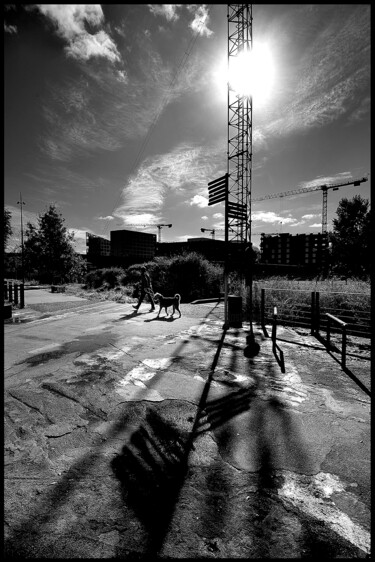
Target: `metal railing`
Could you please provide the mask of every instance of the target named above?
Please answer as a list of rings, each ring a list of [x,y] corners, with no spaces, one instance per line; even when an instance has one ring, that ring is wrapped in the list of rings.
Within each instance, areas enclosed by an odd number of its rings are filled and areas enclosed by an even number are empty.
[[[344,369],[346,366],[346,359],[347,337],[347,328],[348,324],[340,319],[328,313],[325,314],[327,319],[326,328],[326,345],[327,349],[331,349],[331,324],[336,324],[341,331],[342,336],[341,345],[341,364]],[[319,332],[317,335],[320,336]]]
[[[327,293],[315,291],[262,288],[260,302],[260,323],[264,327],[267,323],[271,325],[273,317],[272,313],[274,306],[277,306],[279,324],[309,329],[312,335],[318,334],[321,329],[326,330],[327,314],[341,318],[347,325],[347,334],[366,338],[370,338],[371,332],[370,295],[351,293]],[[364,306],[359,300],[368,299]],[[340,329],[336,325],[330,329],[335,330]],[[340,302],[335,306],[335,301],[339,298]],[[343,305],[343,298],[348,297]],[[355,298],[360,305],[356,306]],[[349,296],[353,302],[349,303]]]
[[[9,303],[13,303],[17,306],[19,303],[20,308],[24,308],[25,304],[24,295],[24,283],[17,283],[9,281],[4,281],[3,289],[3,293],[4,301],[8,301]]]

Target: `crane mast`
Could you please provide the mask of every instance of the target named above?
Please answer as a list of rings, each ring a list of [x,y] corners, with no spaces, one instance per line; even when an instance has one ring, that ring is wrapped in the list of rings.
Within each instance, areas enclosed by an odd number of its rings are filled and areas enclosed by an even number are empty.
[[[228,241],[245,242],[250,242],[251,234],[251,196],[252,152],[252,96],[234,91],[228,80],[228,141],[227,164],[228,190],[226,209],[226,223],[228,230]],[[228,71],[241,53],[252,51],[252,4],[246,4],[234,5],[228,4]]]

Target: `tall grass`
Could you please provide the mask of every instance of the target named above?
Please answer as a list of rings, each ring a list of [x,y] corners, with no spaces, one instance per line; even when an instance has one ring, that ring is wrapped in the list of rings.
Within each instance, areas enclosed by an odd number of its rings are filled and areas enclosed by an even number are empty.
[[[266,289],[266,304],[270,307],[277,307],[278,312],[282,311],[290,318],[307,315],[311,312],[311,292],[319,292],[320,306],[322,312],[328,312],[338,315],[348,321],[361,323],[370,321],[370,282],[354,278],[343,281],[338,278],[334,278],[323,280],[305,280],[301,281],[289,279],[279,276],[262,279],[256,279],[253,284],[252,312],[254,320],[259,320],[261,313],[261,288]],[[243,299],[243,312],[247,319],[250,313],[250,302],[249,289],[242,282],[239,292]]]

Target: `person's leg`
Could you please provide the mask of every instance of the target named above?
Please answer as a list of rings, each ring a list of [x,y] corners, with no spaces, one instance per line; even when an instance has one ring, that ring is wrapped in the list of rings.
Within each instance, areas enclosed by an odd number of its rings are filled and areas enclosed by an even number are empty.
[[[133,305],[133,309],[134,307],[137,311],[138,310],[145,296],[145,292],[143,291],[141,291],[137,305]]]
[[[153,297],[153,293],[151,290],[148,294],[151,304],[151,308],[150,311],[156,310],[155,309],[155,303]]]

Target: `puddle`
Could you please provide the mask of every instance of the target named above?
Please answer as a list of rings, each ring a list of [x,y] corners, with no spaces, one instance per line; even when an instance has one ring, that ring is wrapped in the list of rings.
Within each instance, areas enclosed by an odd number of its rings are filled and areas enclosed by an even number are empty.
[[[61,344],[62,345],[56,344],[59,348],[49,351],[39,353],[27,358],[16,364],[16,365],[23,364],[27,364],[34,367],[46,362],[57,359],[65,355],[79,352],[80,356],[86,353],[91,353],[98,350],[99,347],[104,347],[108,345],[112,342],[112,337],[108,334],[102,333],[100,336],[92,334],[79,337],[71,341]]]

